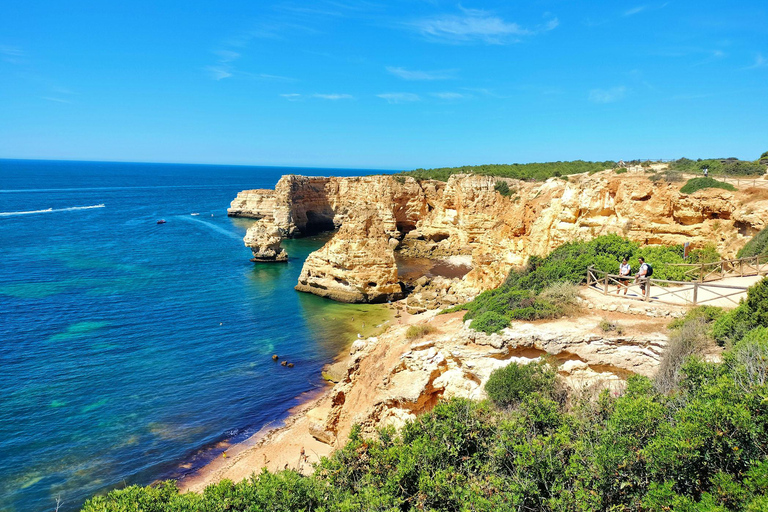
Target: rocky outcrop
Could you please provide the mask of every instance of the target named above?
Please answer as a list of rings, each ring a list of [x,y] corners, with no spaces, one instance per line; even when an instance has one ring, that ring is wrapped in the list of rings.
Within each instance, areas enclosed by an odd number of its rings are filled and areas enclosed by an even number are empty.
[[[397,245],[397,240],[390,237],[387,227],[378,212],[367,210],[347,218],[338,233],[321,249],[310,254],[303,266],[296,290],[311,293],[343,302],[384,302],[402,298],[404,292],[399,282],[393,248]]]
[[[333,258],[326,247],[305,265],[306,282],[299,284],[303,290],[328,296],[365,298],[369,289],[391,289],[397,277],[381,271],[384,256],[368,252],[399,242],[400,254],[425,257],[471,256],[471,270],[463,279],[450,285],[448,296],[469,296],[501,284],[511,268],[524,264],[530,255],[545,255],[563,243],[616,232],[642,244],[682,244],[689,241],[694,248],[714,243],[723,256],[732,257],[747,239],[766,225],[768,202],[744,193],[707,188],[688,195],[678,192],[682,184],[651,180],[639,166],[620,176],[611,171],[531,182],[474,175],[454,175],[445,183],[390,176],[339,178],[313,178],[298,176],[283,176],[273,191],[244,191],[233,201],[229,215],[246,215],[271,221],[282,236],[294,236],[342,226],[362,212],[369,212],[379,219],[383,233],[377,232],[380,240],[345,251],[341,239],[329,243],[340,254]],[[497,181],[506,181],[511,192],[505,197],[495,190]],[[425,303],[436,304],[444,302],[431,300],[431,290],[425,290]],[[360,281],[367,271],[372,281]],[[372,267],[364,272],[365,261],[371,261]],[[377,299],[391,292],[370,294]],[[357,274],[350,278],[350,268]]]
[[[244,238],[245,245],[251,249],[253,254],[252,262],[284,262],[288,260],[288,256],[285,250],[280,246],[283,238],[279,229],[271,222],[262,218],[250,227],[249,227]]]
[[[391,425],[399,426],[431,408],[440,398],[461,397],[479,399],[485,398],[484,386],[493,371],[514,362],[526,363],[546,356],[558,361],[558,371],[564,383],[571,389],[581,391],[623,387],[626,377],[632,374],[653,376],[667,341],[663,320],[655,323],[656,330],[649,327],[648,320],[629,317],[621,322],[629,331],[622,336],[611,336],[598,329],[601,317],[589,315],[555,321],[542,325],[518,323],[500,333],[489,336],[472,330],[455,314],[449,317],[440,316],[428,321],[435,327],[435,334],[410,342],[404,337],[405,327],[394,328],[377,337],[356,341],[351,348],[351,357],[346,371],[332,390],[324,404],[313,412],[311,434],[321,442],[337,445],[343,443],[353,424],[360,424],[364,433],[373,434],[380,426]]]

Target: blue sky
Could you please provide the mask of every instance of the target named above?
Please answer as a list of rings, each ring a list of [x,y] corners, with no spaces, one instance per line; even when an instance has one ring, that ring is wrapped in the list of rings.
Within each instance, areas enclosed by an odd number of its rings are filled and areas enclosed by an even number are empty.
[[[763,0],[723,1],[593,1],[554,0],[481,2],[330,0],[270,2],[255,0],[205,1],[127,0],[123,2],[8,0],[0,8],[0,158],[33,158],[409,169],[453,165],[582,159],[586,160],[733,156],[753,160],[768,148],[768,1]]]

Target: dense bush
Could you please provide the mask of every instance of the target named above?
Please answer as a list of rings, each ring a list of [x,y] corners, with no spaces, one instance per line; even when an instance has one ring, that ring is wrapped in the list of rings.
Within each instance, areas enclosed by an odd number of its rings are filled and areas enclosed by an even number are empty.
[[[601,162],[578,161],[519,164],[497,164],[428,169],[418,169],[401,173],[401,175],[413,176],[418,179],[434,179],[446,182],[452,174],[473,174],[511,178],[525,180],[544,180],[548,178],[588,172],[597,172],[612,168],[616,163],[611,161]]]
[[[768,276],[747,290],[747,298],[735,309],[723,315],[714,322],[712,333],[718,344],[735,343],[756,327],[768,327]]]
[[[710,188],[717,188],[731,191],[735,191],[736,187],[728,183],[723,182],[707,177],[696,177],[688,180],[684,186],[680,190],[681,193],[687,194],[691,194],[699,190]]]
[[[554,395],[557,372],[553,364],[543,361],[537,361],[526,364],[513,363],[493,371],[486,384],[485,389],[490,400],[499,407],[506,407],[518,403],[527,396],[533,393],[537,393],[550,398]]]
[[[768,227],[762,230],[757,234],[738,252],[737,257],[741,258],[768,254]]]

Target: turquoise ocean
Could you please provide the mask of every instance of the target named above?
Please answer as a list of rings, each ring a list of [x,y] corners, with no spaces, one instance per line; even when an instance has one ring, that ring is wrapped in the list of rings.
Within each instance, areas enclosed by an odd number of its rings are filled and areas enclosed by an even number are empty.
[[[306,255],[323,245],[328,235],[285,241],[290,257],[288,264],[253,264],[241,239],[252,220],[227,218],[225,210],[240,189],[272,188],[282,174],[327,175],[366,175],[382,171],[196,165],[0,160],[0,511],[53,511],[59,498],[61,511],[77,510],[90,495],[133,484],[148,484],[158,479],[181,476],[190,463],[193,467],[220,453],[211,448],[223,441],[237,442],[282,419],[304,394],[322,388],[321,368],[345,348],[366,319],[369,325],[386,317],[380,306],[343,305],[293,290]],[[294,368],[281,367],[270,359],[276,353],[294,363]]]

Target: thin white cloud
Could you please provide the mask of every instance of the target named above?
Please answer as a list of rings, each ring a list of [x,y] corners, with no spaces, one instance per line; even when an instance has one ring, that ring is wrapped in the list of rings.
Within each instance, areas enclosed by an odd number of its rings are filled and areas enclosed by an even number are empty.
[[[26,54],[21,48],[13,46],[0,45],[0,59],[4,61],[9,63],[16,64],[20,63]]]
[[[646,5],[642,5],[626,10],[622,15],[626,17],[635,15],[640,13],[647,9],[649,7]]]
[[[626,93],[626,87],[622,86],[620,86],[607,89],[592,89],[589,94],[589,101],[601,104],[612,103],[623,99]]]
[[[280,94],[280,96],[290,101],[298,101],[302,99],[302,95],[301,94],[293,93],[288,93],[286,94]]]
[[[761,53],[757,53],[755,59],[754,63],[752,65],[745,68],[743,69],[755,69],[764,67],[768,66],[768,59],[765,58]]]
[[[385,100],[391,104],[398,104],[414,102],[419,101],[421,98],[417,94],[411,93],[383,93],[376,96]]]
[[[227,78],[232,77],[233,75],[229,66],[207,66],[205,69],[214,80],[218,81]]]
[[[453,78],[453,71],[449,70],[433,71],[410,70],[400,67],[395,67],[389,66],[385,68],[388,72],[405,80],[412,81],[420,81],[443,80]]]
[[[335,101],[340,100],[350,99],[354,99],[353,95],[347,94],[323,94],[317,93],[312,95],[312,97],[322,99]]]
[[[437,92],[430,95],[440,99],[447,100],[458,100],[468,98],[469,96],[464,94],[453,92]]]
[[[72,104],[73,102],[72,101],[60,98],[53,97],[49,97],[45,96],[47,97],[41,97],[41,99],[42,99],[53,102],[68,104]]]
[[[440,42],[457,43],[464,43],[481,42],[487,44],[506,44],[520,41],[524,37],[552,30],[560,24],[557,18],[549,20],[546,24],[532,29],[526,28],[515,22],[509,22],[485,10],[473,9],[462,9],[462,14],[446,14],[418,20],[410,25],[428,40]]]
[[[234,51],[226,50],[220,50],[213,52],[213,53],[219,56],[219,63],[226,63],[231,62],[235,60],[240,57],[240,53]]]

